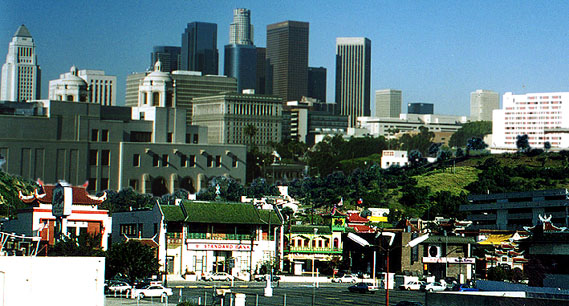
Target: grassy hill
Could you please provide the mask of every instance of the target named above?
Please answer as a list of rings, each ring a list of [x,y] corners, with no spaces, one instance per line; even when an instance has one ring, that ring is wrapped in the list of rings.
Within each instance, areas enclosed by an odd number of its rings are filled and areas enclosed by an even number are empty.
[[[462,192],[469,193],[463,188],[471,183],[477,181],[478,174],[482,171],[470,166],[461,166],[457,167],[446,168],[444,171],[439,169],[414,177],[417,181],[417,186],[420,187],[428,186],[433,194],[439,191],[448,191],[454,195],[458,195]]]

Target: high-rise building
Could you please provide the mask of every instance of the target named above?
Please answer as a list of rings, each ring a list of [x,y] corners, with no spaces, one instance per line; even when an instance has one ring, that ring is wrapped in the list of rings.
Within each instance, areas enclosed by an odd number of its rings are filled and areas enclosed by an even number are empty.
[[[230,26],[230,35],[229,44],[225,46],[224,67],[224,75],[237,78],[238,90],[240,92],[244,89],[256,89],[257,84],[257,48],[253,45],[252,32],[252,27],[250,23],[250,11],[246,9],[234,9],[234,21]]]
[[[336,103],[338,103],[340,114],[349,116],[349,126],[355,128],[358,116],[370,116],[371,111],[370,107],[371,73],[371,42],[368,38],[360,37],[340,37],[336,39]]]
[[[160,61],[162,65],[162,72],[171,72],[176,70],[180,70],[181,47],[173,46],[154,46],[151,55],[150,67],[154,67],[155,63],[158,61]]]
[[[470,117],[471,121],[492,121],[492,114],[493,110],[500,108],[500,103],[499,94],[496,92],[488,90],[476,90],[475,92],[471,92],[470,99]]]
[[[266,92],[267,73],[266,56],[266,48],[257,47],[257,61],[256,68],[257,66],[256,77],[256,93],[261,94],[265,94]]]
[[[326,77],[327,69],[323,67],[308,67],[308,86],[307,90],[308,90],[307,96],[311,98],[315,98],[321,101],[326,101],[326,83],[327,75]]]
[[[434,114],[434,104],[430,103],[408,103],[407,112],[409,114]]]
[[[569,148],[569,135],[567,132],[569,129],[569,92],[557,92],[535,93],[516,95],[510,92],[506,92],[502,98],[503,104],[501,109],[493,110],[492,127],[492,151],[499,152],[504,150],[508,150],[512,151],[517,149],[516,141],[518,136],[527,135],[530,146],[534,148],[544,148],[545,142],[549,142],[552,148],[561,149],[565,149]]]
[[[234,16],[233,21],[230,26],[230,33],[229,44],[246,45],[254,45],[253,39],[254,35],[253,27],[251,24],[250,14],[250,10],[242,8],[238,8],[233,11]]]
[[[71,71],[60,75],[60,79],[49,81],[49,99],[65,101],[74,101],[87,102],[110,106],[116,105],[116,92],[117,76],[105,75],[105,72],[101,70],[79,70],[73,65]]]
[[[5,64],[2,67],[2,78],[0,88],[0,100],[15,101],[22,101],[36,99],[40,99],[41,89],[41,71],[37,62],[36,47],[35,43],[28,29],[22,24],[17,30],[10,42]]]
[[[402,90],[386,89],[381,90],[375,90],[375,117],[386,118],[386,117],[393,118],[399,118],[401,113],[402,99]]]
[[[286,21],[273,24],[267,26],[267,49],[266,53],[267,61],[267,93],[283,98],[285,101],[298,100],[307,95],[308,62],[309,38],[309,23],[296,21]]]
[[[217,46],[217,25],[213,23],[199,22],[192,22],[187,25],[187,27],[182,35],[182,41],[180,66],[180,70],[195,71],[201,72],[205,75],[218,75],[218,58],[219,56]]]

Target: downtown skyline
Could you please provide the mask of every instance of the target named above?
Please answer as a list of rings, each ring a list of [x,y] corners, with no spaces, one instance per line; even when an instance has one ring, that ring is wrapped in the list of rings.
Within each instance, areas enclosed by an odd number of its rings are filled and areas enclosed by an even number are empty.
[[[454,3],[449,1],[401,2],[354,2],[347,6],[345,2],[313,1],[310,6],[296,1],[271,3],[239,1],[170,1],[167,6],[149,1],[131,2],[103,2],[95,6],[86,1],[60,1],[53,3],[30,1],[23,3],[6,1],[0,4],[0,8],[7,17],[0,21],[0,43],[5,51],[18,26],[24,23],[37,43],[38,62],[42,69],[42,98],[47,98],[47,83],[76,65],[80,69],[102,69],[108,75],[116,75],[118,79],[117,102],[123,106],[126,76],[133,72],[142,72],[148,68],[148,56],[155,45],[181,46],[181,35],[188,23],[196,21],[217,23],[218,50],[229,42],[229,28],[235,8],[251,9],[251,22],[255,28],[254,41],[257,46],[266,47],[266,25],[287,20],[310,22],[309,47],[309,67],[327,67],[327,102],[335,102],[335,42],[337,37],[368,37],[372,44],[371,97],[376,90],[389,88],[402,90],[403,104],[416,102],[433,103],[437,114],[469,115],[469,94],[478,89],[486,89],[498,92],[500,96],[509,91],[519,94],[550,91],[567,91],[569,78],[569,65],[566,54],[569,49],[569,25],[563,14],[569,8],[569,4],[562,2],[499,2]],[[221,51],[219,62],[224,63]],[[224,71],[220,64],[219,73]]]

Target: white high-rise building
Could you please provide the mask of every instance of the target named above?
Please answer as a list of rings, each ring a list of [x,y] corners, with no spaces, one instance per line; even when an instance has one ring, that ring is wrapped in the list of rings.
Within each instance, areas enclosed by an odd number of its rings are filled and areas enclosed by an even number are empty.
[[[479,89],[474,92],[471,92],[470,99],[470,121],[492,121],[492,111],[500,108],[500,103],[499,94],[496,92],[488,90],[483,90]]]
[[[5,64],[2,67],[2,78],[0,88],[0,100],[15,101],[22,101],[40,99],[41,87],[41,70],[37,63],[36,46],[32,37],[25,25],[21,25],[17,30],[10,42]]]
[[[336,39],[336,100],[341,115],[345,115],[349,116],[349,127],[356,127],[357,117],[364,116],[370,116],[371,110],[370,106],[371,74],[371,42],[368,38],[362,37],[340,37]]]
[[[251,23],[250,14],[250,10],[242,8],[238,8],[233,11],[234,16],[233,21],[230,26],[230,35],[229,44],[246,45],[253,45],[254,29]]]
[[[117,77],[115,76],[105,75],[105,72],[101,70],[78,70],[74,65],[69,72],[60,75],[60,79],[49,81],[49,99],[68,101],[79,101],[99,104],[107,106],[112,106],[116,105],[116,89]],[[64,97],[66,96],[65,92],[72,89],[75,90],[75,87],[83,87],[84,82],[87,95],[85,98],[83,94],[77,95],[78,99],[73,100],[71,97]],[[73,82],[69,83],[71,79]]]
[[[388,117],[391,118],[399,118],[401,113],[402,99],[402,90],[387,89],[382,90],[375,90],[375,117],[379,117],[384,118]]]
[[[502,109],[493,110],[493,125],[492,143],[491,147],[494,152],[517,149],[516,142],[518,135],[528,135],[530,146],[534,148],[543,148],[545,142],[549,142],[552,148],[569,148],[569,92],[530,93],[522,95],[517,95],[510,92],[504,94],[502,100],[503,104]]]

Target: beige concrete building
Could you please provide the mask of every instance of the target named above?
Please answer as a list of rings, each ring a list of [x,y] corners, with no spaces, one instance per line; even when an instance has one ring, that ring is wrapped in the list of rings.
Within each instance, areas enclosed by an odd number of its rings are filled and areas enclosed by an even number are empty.
[[[208,127],[208,142],[211,144],[239,144],[256,145],[263,151],[267,151],[270,149],[267,144],[270,142],[280,142],[282,137],[282,118],[283,100],[277,97],[264,95],[246,94],[225,94],[213,96],[203,97],[193,99],[193,109],[192,122],[196,125]],[[254,126],[257,131],[252,137],[246,133],[245,128],[250,125]]]

